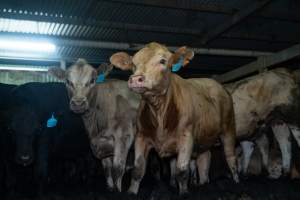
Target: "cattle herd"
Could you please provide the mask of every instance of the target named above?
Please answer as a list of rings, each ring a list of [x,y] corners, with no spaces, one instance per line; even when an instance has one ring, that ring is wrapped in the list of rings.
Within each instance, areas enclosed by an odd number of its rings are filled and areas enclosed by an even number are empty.
[[[266,71],[233,83],[222,85],[215,80],[206,78],[184,79],[171,71],[172,66],[178,63],[184,67],[191,61],[195,53],[183,46],[172,53],[167,47],[154,42],[147,45],[132,56],[124,52],[115,53],[110,58],[110,64],[103,64],[95,69],[84,60],[80,59],[66,70],[59,68],[50,68],[49,73],[65,83],[28,83],[19,86],[0,84],[0,170],[1,192],[6,194],[14,191],[17,180],[15,173],[30,168],[34,169],[30,175],[37,196],[44,194],[51,179],[51,172],[59,163],[68,160],[71,164],[61,171],[61,177],[66,177],[68,173],[80,174],[83,182],[87,176],[94,176],[99,171],[103,171],[106,180],[107,190],[119,192],[126,191],[134,195],[139,193],[142,180],[146,173],[147,166],[151,168],[150,173],[159,179],[167,178],[167,182],[178,190],[179,195],[187,194],[190,187],[197,187],[204,184],[209,185],[219,173],[233,180],[234,184],[239,185],[240,179],[251,175],[266,176],[271,179],[283,177],[290,179],[299,178],[298,169],[300,135],[300,72],[282,68]],[[119,80],[109,79],[102,83],[95,83],[99,74],[109,74],[113,67],[123,70],[131,70],[132,74],[127,82]],[[88,165],[89,172],[79,169],[81,165]],[[130,181],[123,180],[124,174],[128,174]]]

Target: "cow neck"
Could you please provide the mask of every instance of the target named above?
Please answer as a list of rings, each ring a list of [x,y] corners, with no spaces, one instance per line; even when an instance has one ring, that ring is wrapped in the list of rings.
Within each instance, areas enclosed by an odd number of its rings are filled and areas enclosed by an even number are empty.
[[[164,115],[166,112],[169,104],[172,98],[173,92],[172,82],[173,82],[172,76],[170,76],[170,80],[169,83],[166,88],[164,88],[162,92],[159,92],[155,94],[147,95],[143,96],[151,111],[154,115],[155,116],[164,116]]]

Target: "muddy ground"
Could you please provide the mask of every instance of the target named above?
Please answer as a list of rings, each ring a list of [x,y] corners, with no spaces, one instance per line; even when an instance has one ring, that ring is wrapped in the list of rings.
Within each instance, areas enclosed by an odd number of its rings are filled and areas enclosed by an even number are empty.
[[[235,184],[230,179],[224,178],[212,181],[211,183],[201,187],[192,188],[189,195],[180,198],[177,194],[177,190],[169,186],[166,181],[157,181],[150,177],[146,177],[143,182],[139,194],[136,196],[131,196],[125,193],[120,193],[107,191],[105,186],[104,177],[99,177],[99,180],[85,184],[70,184],[66,185],[57,183],[49,187],[47,193],[42,197],[35,197],[34,193],[34,189],[26,189],[26,186],[12,194],[7,194],[5,198],[2,194],[1,199],[6,200],[21,200],[38,199],[61,200],[112,200],[131,199],[156,200],[160,199],[164,200],[183,199],[194,199],[217,200],[267,200],[277,200],[300,199],[300,181],[293,181],[286,179],[274,180],[270,180],[266,178],[249,178],[241,180],[241,184]],[[128,181],[125,181],[124,188],[128,185]]]

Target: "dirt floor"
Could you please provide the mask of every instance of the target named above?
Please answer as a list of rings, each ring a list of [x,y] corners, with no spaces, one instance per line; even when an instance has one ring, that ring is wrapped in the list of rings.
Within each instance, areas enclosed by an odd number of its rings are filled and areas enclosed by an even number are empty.
[[[154,179],[148,177],[143,182],[139,194],[136,196],[131,196],[125,193],[120,193],[107,191],[104,182],[104,177],[100,180],[84,185],[68,185],[68,186],[57,184],[51,187],[43,197],[34,197],[33,192],[25,189],[16,193],[7,195],[6,197],[2,197],[3,200],[26,200],[33,199],[66,200],[112,200],[131,199],[156,200],[160,199],[164,200],[183,199],[194,199],[217,200],[275,200],[300,199],[300,181],[293,181],[285,179],[275,180],[271,180],[264,178],[253,178],[243,179],[240,184],[236,184],[229,179],[222,179],[216,180],[211,183],[201,187],[192,188],[189,195],[182,197],[178,197],[176,189],[170,187],[166,182],[153,180]],[[125,181],[124,188],[129,184]]]

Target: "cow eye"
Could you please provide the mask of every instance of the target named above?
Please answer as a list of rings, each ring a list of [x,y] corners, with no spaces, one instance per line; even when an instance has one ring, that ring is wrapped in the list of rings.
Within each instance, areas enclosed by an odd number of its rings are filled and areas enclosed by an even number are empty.
[[[66,82],[67,85],[71,87],[73,87],[73,83],[67,79]]]
[[[94,78],[90,80],[90,84],[94,84],[95,83],[95,79]]]
[[[92,79],[87,83],[86,82],[85,87],[87,87],[94,84],[95,83],[95,79],[94,78]]]
[[[158,62],[161,64],[165,65],[166,63],[166,59],[162,59]]]

